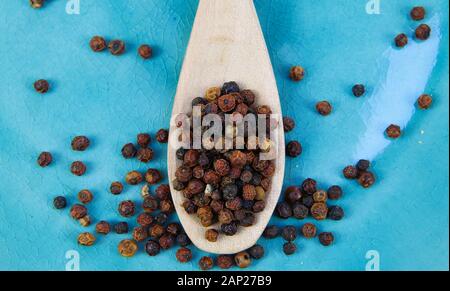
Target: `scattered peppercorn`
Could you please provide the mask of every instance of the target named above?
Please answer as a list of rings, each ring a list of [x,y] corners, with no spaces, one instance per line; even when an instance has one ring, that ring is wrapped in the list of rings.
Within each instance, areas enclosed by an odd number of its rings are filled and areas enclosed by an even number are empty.
[[[205,256],[200,259],[199,264],[200,269],[205,271],[210,269],[214,266],[214,262],[212,258],[210,257]]]
[[[182,263],[186,263],[190,261],[191,261],[192,257],[193,257],[192,252],[189,248],[183,247],[179,249],[178,249],[176,253],[176,257],[178,261]]]
[[[317,229],[315,225],[311,223],[307,223],[302,226],[301,231],[304,237],[310,239],[315,237],[317,232]]]
[[[135,204],[131,200],[128,200],[120,202],[118,209],[120,215],[124,217],[130,217],[134,215],[135,213]]]
[[[427,94],[424,94],[419,97],[417,102],[420,109],[429,109],[431,107],[433,100],[431,96]]]
[[[283,117],[283,127],[285,132],[289,132],[293,130],[295,127],[295,122],[292,118],[288,117]]]
[[[123,184],[117,181],[115,182],[113,182],[110,187],[110,192],[114,195],[118,195],[122,193],[123,189]]]
[[[219,232],[217,230],[213,229],[208,229],[205,233],[205,239],[209,241],[210,242],[217,242],[218,236],[219,236]]]
[[[81,203],[86,204],[90,203],[92,201],[93,197],[93,196],[92,192],[86,189],[82,190],[78,193],[78,199]]]
[[[263,237],[267,239],[273,239],[279,236],[280,231],[279,227],[275,225],[270,225],[266,227],[263,233]]]
[[[191,242],[188,236],[184,233],[181,233],[177,235],[176,240],[178,244],[179,245],[183,247],[187,246],[191,244]]]
[[[251,263],[251,258],[249,254],[249,253],[245,252],[240,252],[235,255],[234,260],[236,265],[240,268],[247,268]]]
[[[304,219],[308,216],[309,212],[309,208],[302,204],[297,202],[292,206],[293,216],[294,217],[297,219],[301,219],[302,220]]]
[[[234,264],[234,262],[232,256],[228,255],[219,255],[217,258],[216,263],[219,268],[223,269],[227,269],[231,268]]]
[[[290,157],[298,157],[302,152],[302,145],[297,141],[292,141],[288,143],[286,147],[286,154]]]
[[[128,224],[127,222],[120,222],[114,225],[114,231],[118,234],[124,234],[128,233],[129,229]]]
[[[153,49],[149,45],[143,44],[145,45],[141,45],[138,50],[139,55],[144,59],[148,59],[152,57],[153,53]]]
[[[151,185],[157,184],[162,179],[162,175],[161,174],[158,170],[154,169],[148,169],[145,175],[145,180]]]
[[[79,161],[76,161],[72,163],[70,169],[73,174],[77,176],[81,176],[85,174],[86,170],[86,166],[83,162]]]
[[[387,136],[393,139],[396,139],[400,137],[402,132],[400,126],[392,124],[386,129],[386,132]]]
[[[416,28],[415,33],[416,38],[420,40],[427,40],[430,36],[431,32],[431,28],[426,24],[421,24]]]
[[[89,44],[91,49],[95,52],[99,52],[105,50],[107,46],[106,42],[104,38],[100,36],[94,36],[90,41],[90,43]]]
[[[115,56],[122,55],[125,51],[125,49],[126,47],[124,42],[120,40],[113,40],[108,44],[108,48],[112,55],[117,55]]]
[[[366,171],[368,172],[365,172],[361,173],[358,179],[359,184],[365,188],[368,188],[372,186],[375,182],[375,177],[373,173]]]
[[[67,205],[67,201],[65,197],[61,196],[54,197],[53,204],[56,209],[64,209]]]
[[[342,188],[341,187],[337,185],[334,185],[330,187],[327,192],[328,198],[331,200],[337,200],[341,198],[343,194]]]
[[[331,104],[327,101],[321,101],[316,104],[316,109],[320,115],[321,114],[322,116],[326,116],[330,114],[332,110],[332,108]]]
[[[322,220],[326,219],[328,211],[328,209],[325,203],[314,203],[311,208],[310,211],[312,217],[317,220]]]
[[[156,242],[152,240],[150,240],[146,243],[145,248],[145,250],[148,255],[151,256],[155,256],[159,254],[160,252],[160,245]]]
[[[401,48],[405,47],[408,43],[408,38],[406,34],[402,33],[395,37],[395,43],[397,47]]]
[[[130,185],[136,185],[140,184],[143,180],[143,178],[142,174],[137,171],[132,171],[128,173],[125,178],[126,183]]]
[[[85,206],[78,204],[74,204],[76,205],[73,205],[70,211],[70,214],[73,219],[78,220],[87,215],[87,209]]]
[[[78,220],[78,222],[79,222],[81,226],[85,227],[89,227],[87,226],[91,225],[91,221],[92,221],[89,215],[87,215],[83,217]]]
[[[153,159],[154,153],[152,149],[148,148],[140,148],[137,152],[136,157],[138,160],[144,163],[147,163]]]
[[[43,79],[39,79],[41,80],[37,80],[34,84],[34,89],[39,93],[43,94],[48,92],[50,86],[48,81]]]
[[[42,152],[39,156],[37,160],[38,165],[42,167],[46,167],[50,165],[52,163],[53,157],[52,159],[52,154],[49,152]]]
[[[296,232],[296,228],[294,226],[290,225],[283,227],[281,234],[282,238],[287,241],[293,241],[295,240],[297,236]]]
[[[84,151],[88,148],[90,144],[90,140],[85,136],[78,136],[74,137],[71,143],[71,146],[74,151]]]
[[[157,132],[156,137],[157,141],[160,143],[167,143],[169,138],[169,131],[164,129],[161,129]]]
[[[118,246],[118,250],[121,255],[125,257],[133,257],[136,253],[138,250],[138,246],[135,240],[125,239],[120,242]]]
[[[358,170],[359,171],[363,172],[368,170],[370,166],[370,161],[362,159],[357,162],[356,167]]]
[[[297,246],[292,242],[286,242],[283,246],[283,252],[287,255],[293,255],[297,250]]]
[[[137,223],[142,226],[145,227],[146,227],[150,226],[153,222],[153,216],[147,213],[142,213],[138,215],[137,219]]]
[[[41,8],[44,4],[45,3],[44,0],[30,0],[30,3],[31,7],[36,9]]]
[[[352,92],[355,97],[360,97],[364,95],[366,91],[366,89],[364,85],[362,84],[357,84],[352,87]]]
[[[338,221],[342,219],[344,216],[344,211],[341,207],[337,206],[331,206],[329,209],[328,213],[328,217],[329,219]]]
[[[124,145],[121,151],[123,157],[127,159],[134,158],[137,152],[137,151],[135,147],[132,143],[127,143],[129,144]]]
[[[149,233],[152,238],[157,239],[161,237],[165,232],[165,231],[164,227],[160,224],[155,224],[150,228]]]
[[[148,232],[147,227],[141,226],[139,226],[134,228],[132,233],[134,240],[138,241],[136,242],[141,242],[148,238]]]
[[[96,239],[94,235],[90,233],[86,232],[81,234],[78,236],[78,242],[80,245],[87,246],[91,246],[95,243]]]
[[[292,216],[292,209],[290,205],[288,203],[284,202],[279,202],[276,207],[276,212],[280,218],[286,219]]]
[[[137,143],[140,147],[145,148],[147,148],[149,145],[151,141],[151,136],[147,133],[141,133],[137,135]]]
[[[96,232],[105,235],[109,233],[111,229],[111,227],[109,223],[105,221],[99,221],[96,225]]]
[[[289,77],[294,81],[298,82],[302,80],[304,78],[305,74],[305,70],[300,66],[292,66],[290,70]]]
[[[356,179],[358,175],[358,171],[356,167],[351,165],[346,167],[345,167],[343,171],[344,177],[348,179]]]
[[[413,8],[410,13],[411,18],[416,21],[419,21],[424,19],[426,14],[426,11],[424,7],[419,6],[417,7],[413,7]]]
[[[323,232],[318,235],[320,243],[324,246],[330,246],[334,241],[334,237],[332,233],[330,232]]]

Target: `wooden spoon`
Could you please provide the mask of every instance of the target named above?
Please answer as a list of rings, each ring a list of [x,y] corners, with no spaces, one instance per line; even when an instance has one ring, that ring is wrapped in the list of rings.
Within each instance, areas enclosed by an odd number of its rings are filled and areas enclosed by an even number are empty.
[[[269,105],[272,109],[273,113],[281,116],[281,109],[275,77],[255,8],[252,0],[200,0],[198,9],[179,80],[173,108],[172,117],[177,116],[181,113],[189,113],[193,97],[203,95],[208,88],[215,86],[220,86],[227,81],[235,81],[244,89],[251,89],[257,94],[257,103]],[[271,190],[266,197],[266,207],[263,212],[256,214],[256,224],[250,227],[239,227],[238,233],[233,236],[227,236],[220,234],[217,242],[210,242],[205,239],[205,229],[214,228],[219,229],[219,224],[206,228],[201,225],[196,215],[188,215],[181,205],[185,199],[182,193],[174,190],[171,182],[172,197],[180,220],[187,234],[195,245],[200,249],[210,253],[223,254],[231,254],[239,252],[253,246],[261,235],[271,217],[281,192],[285,160],[284,133],[280,122],[281,130],[278,130],[276,169]],[[168,170],[170,182],[175,179],[175,172],[180,163],[176,158],[176,148],[169,141],[168,154]],[[171,126],[171,135],[173,131]]]

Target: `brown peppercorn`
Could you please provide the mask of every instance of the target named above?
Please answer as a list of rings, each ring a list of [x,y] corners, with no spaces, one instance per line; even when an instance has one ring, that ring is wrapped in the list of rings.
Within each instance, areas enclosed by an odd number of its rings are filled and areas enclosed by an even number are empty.
[[[175,241],[175,239],[173,235],[169,234],[165,234],[161,236],[158,241],[161,248],[165,250],[169,249],[174,245]]]
[[[195,166],[197,167],[193,168],[192,173],[193,173],[193,177],[197,179],[202,179],[204,175],[205,171],[204,170],[201,166]]]
[[[138,245],[135,240],[126,239],[124,240],[123,240],[119,243],[118,248],[119,253],[124,257],[133,257],[136,253],[138,249]]]
[[[302,145],[297,141],[292,141],[288,143],[286,147],[286,152],[287,156],[292,157],[298,157],[302,152]]]
[[[50,165],[51,164],[53,159],[51,153],[49,152],[42,152],[39,156],[37,160],[38,165],[42,167],[46,167]]]
[[[362,173],[361,173],[358,179],[359,184],[365,188],[368,188],[372,186],[375,182],[375,177],[373,173],[369,172],[364,172]]]
[[[226,113],[234,110],[236,106],[236,98],[234,94],[226,94],[228,95],[224,95],[218,98],[218,100],[217,104],[222,111]]]
[[[315,237],[317,233],[317,229],[315,225],[311,223],[307,223],[302,226],[301,231],[304,237],[310,239]]]
[[[218,174],[221,176],[227,176],[230,171],[230,164],[224,159],[219,159],[214,162],[214,168],[217,174]]]
[[[179,182],[186,183],[184,182],[189,182],[192,177],[193,173],[191,168],[187,166],[180,166],[177,170],[176,169],[175,176]],[[204,181],[207,183],[209,182]],[[206,178],[206,175],[205,176]]]
[[[183,248],[178,249],[176,253],[176,257],[178,261],[182,263],[186,263],[190,261],[191,261],[192,257],[193,257],[192,252],[191,250],[185,247],[181,247]]]
[[[295,122],[292,118],[288,117],[283,117],[283,127],[285,132],[289,132],[293,130],[295,127]]]
[[[109,223],[105,221],[99,221],[96,225],[96,231],[97,233],[106,235],[107,234],[111,231],[111,227]]]
[[[86,232],[81,234],[78,237],[78,244],[85,246],[91,246],[95,243],[96,239],[94,235],[90,233]]]
[[[210,242],[217,242],[218,236],[219,236],[219,232],[217,230],[213,229],[208,229],[205,233],[205,239],[209,241]]]
[[[210,257],[205,256],[200,259],[199,264],[200,269],[205,271],[210,269],[214,266],[214,262],[212,258]]]
[[[311,208],[310,211],[312,217],[317,220],[325,220],[327,216],[328,210],[328,209],[325,203],[314,203]]]
[[[250,184],[245,184],[242,191],[243,191],[243,196],[242,196],[244,200],[250,200],[250,201],[255,199],[257,194],[255,187],[256,186],[254,186]]]
[[[198,165],[199,156],[200,156],[199,152],[196,150],[191,149],[186,152],[184,156],[184,165],[192,168]]]
[[[236,114],[242,114],[240,115],[244,116],[248,113],[249,107],[244,103],[240,103],[236,106],[235,111]]]
[[[78,222],[79,222],[81,226],[86,227],[90,225],[91,225],[91,219],[89,215],[87,215],[83,217],[78,220]]]
[[[344,177],[348,179],[356,179],[358,175],[358,171],[356,167],[354,166],[348,165],[350,166],[345,167],[343,171]]]
[[[337,200],[341,198],[343,194],[342,188],[341,187],[337,185],[334,185],[330,187],[327,192],[327,195],[330,200]]]
[[[84,163],[80,161],[76,161],[71,164],[70,170],[73,174],[77,176],[81,176],[85,174],[86,170],[86,167]]]
[[[222,209],[224,210],[219,211],[218,215],[218,219],[221,224],[227,224],[231,223],[234,219],[234,216],[232,212],[228,209]]]
[[[318,235],[320,243],[324,246],[330,246],[334,241],[334,237],[332,233],[330,232],[323,232]]]
[[[157,184],[162,178],[162,177],[159,171],[155,169],[148,169],[145,175],[145,180],[151,185]]]
[[[86,189],[82,190],[78,193],[78,197],[77,195],[79,201],[84,204],[87,204],[91,202],[93,198],[93,196],[92,192]]]
[[[151,136],[147,133],[141,133],[137,135],[137,143],[140,147],[145,148],[147,148],[149,145],[151,141]]]
[[[212,87],[207,90],[205,94],[205,98],[208,102],[212,102],[216,101],[219,96],[220,98],[221,92],[221,88],[219,87]]]
[[[143,180],[142,174],[137,171],[132,171],[128,173],[125,178],[126,183],[130,185],[136,185],[140,184]]]
[[[328,197],[327,192],[322,190],[318,190],[313,194],[313,198],[315,202],[320,202],[325,203],[327,201]]]
[[[305,70],[300,66],[293,66],[290,70],[289,77],[294,81],[298,82],[302,80],[304,78],[305,74]]]
[[[400,126],[392,124],[386,129],[386,135],[391,138],[394,139],[396,139],[400,137],[402,132]]]
[[[158,201],[153,197],[149,195],[145,197],[143,202],[142,205],[143,210],[147,213],[151,213],[157,210],[158,208]]]
[[[395,43],[397,47],[401,48],[405,47],[408,43],[408,38],[406,34],[402,33],[398,35],[397,35],[395,39]]]
[[[78,204],[76,204],[71,207],[70,214],[72,218],[78,220],[82,218],[87,215],[88,212],[86,207],[82,205]]]
[[[292,204],[300,200],[302,196],[301,190],[299,187],[295,186],[289,186],[285,191],[285,199],[287,202]]]
[[[151,237],[156,239],[162,236],[165,232],[165,230],[163,226],[159,224],[155,224],[150,228],[149,233]]]
[[[137,219],[137,223],[142,226],[144,227],[148,227],[149,226],[153,223],[153,216],[147,213],[142,213],[138,215]]]
[[[227,208],[233,211],[234,211],[238,210],[242,208],[242,203],[243,203],[241,198],[239,197],[237,197],[231,200],[226,201],[225,206]]]
[[[430,36],[431,32],[431,28],[426,24],[421,24],[416,28],[415,33],[416,38],[420,40],[427,40]]]
[[[138,242],[144,241],[144,240],[148,238],[148,232],[147,227],[142,226],[138,226],[133,229],[133,233],[132,234],[134,239]]]
[[[90,41],[90,43],[89,44],[91,49],[95,52],[99,52],[105,50],[107,46],[106,42],[104,38],[100,36],[94,36]]]
[[[154,153],[152,149],[148,148],[140,148],[137,152],[136,156],[138,160],[144,163],[147,163],[153,159],[154,155]]]
[[[321,114],[322,116],[326,116],[328,115],[332,112],[332,108],[331,104],[327,101],[321,101],[316,104],[316,109],[320,115]]]
[[[307,194],[312,195],[317,191],[317,181],[311,178],[306,178],[302,183],[301,187],[302,191],[303,191]]]
[[[43,79],[39,79],[41,80],[37,80],[34,84],[34,89],[39,93],[43,94],[48,92],[50,86],[48,81]]]
[[[131,200],[128,200],[120,202],[118,209],[120,215],[124,217],[130,217],[134,215],[135,213],[135,206],[134,202],[130,201]]]
[[[160,205],[159,207],[161,212],[168,213],[172,213],[174,210],[174,206],[171,200],[167,199],[168,200],[162,200],[160,201]]]
[[[247,163],[247,155],[243,152],[239,150],[236,150],[232,152],[229,158],[230,162],[232,167],[239,168],[243,168]]]
[[[157,132],[156,137],[157,141],[160,143],[167,143],[169,138],[169,131],[164,129],[161,129]]]
[[[429,109],[432,104],[433,100],[431,96],[427,94],[423,94],[418,98],[417,102],[420,109]]]
[[[153,48],[146,44],[144,44],[140,46],[138,50],[139,55],[144,59],[148,59],[152,57],[153,53]]]
[[[419,21],[424,19],[426,14],[426,11],[424,7],[418,6],[413,8],[410,13],[411,18],[416,21]]]
[[[198,218],[199,218],[201,223],[204,227],[208,227],[212,225],[213,223],[213,219],[214,215],[210,206],[206,206],[198,208],[197,213]]]
[[[181,233],[183,229],[182,230],[182,226],[178,223],[171,223],[167,226],[166,231],[170,234],[171,234],[175,236]]]
[[[123,189],[123,184],[121,182],[115,181],[117,182],[113,182],[110,187],[110,192],[114,195],[118,195],[122,193]]]
[[[120,40],[113,40],[108,44],[108,48],[112,55],[117,55],[115,56],[122,55],[125,51],[125,49],[126,47],[124,42]]]
[[[45,1],[43,0],[30,0],[30,4],[32,8],[37,9],[42,7],[43,6]]]
[[[251,263],[251,259],[250,255],[247,252],[243,251],[245,252],[241,252],[235,255],[234,260],[235,260],[235,264],[240,268],[247,268]]]
[[[170,199],[171,195],[170,189],[169,185],[165,184],[161,184],[163,185],[159,185],[155,191],[156,197],[161,200],[163,200]]]
[[[231,268],[234,264],[233,257],[229,255],[219,255],[216,260],[216,263],[219,268],[223,269],[227,269]]]
[[[90,144],[90,140],[85,136],[78,136],[74,137],[71,143],[71,146],[74,151],[84,151],[88,148]]]
[[[121,151],[123,157],[127,159],[134,158],[137,152],[137,151],[135,147],[132,143],[127,143],[129,144],[124,145]]]

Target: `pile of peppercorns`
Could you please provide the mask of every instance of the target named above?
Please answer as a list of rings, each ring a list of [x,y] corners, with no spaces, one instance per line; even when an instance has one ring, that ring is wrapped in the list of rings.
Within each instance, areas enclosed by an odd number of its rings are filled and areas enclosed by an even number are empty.
[[[104,38],[100,36],[94,36],[90,41],[90,45],[91,49],[95,52],[100,52],[108,48],[108,49],[112,55],[119,56],[124,53],[126,49],[126,45],[124,41],[116,39],[117,40],[111,40],[108,44]],[[144,59],[148,59],[152,57],[153,51],[152,47],[146,44],[142,44],[138,49],[138,54]]]
[[[370,161],[364,159],[360,159],[355,166],[351,165],[348,166],[343,169],[343,173],[344,177],[351,180],[355,180],[356,179],[360,185],[364,188],[368,188],[372,186],[375,182],[376,179],[374,174],[370,171],[369,170],[371,164]]]
[[[417,40],[425,41],[426,40],[430,37],[431,33],[431,28],[426,24],[420,24],[415,30],[415,31],[414,35]],[[426,15],[426,11],[424,7],[420,6],[416,6],[411,10],[410,15],[411,19],[415,21],[420,21],[424,19]],[[400,34],[396,36],[394,41],[396,46],[396,47],[401,48],[405,47],[408,43],[408,36],[404,33],[400,33]]]

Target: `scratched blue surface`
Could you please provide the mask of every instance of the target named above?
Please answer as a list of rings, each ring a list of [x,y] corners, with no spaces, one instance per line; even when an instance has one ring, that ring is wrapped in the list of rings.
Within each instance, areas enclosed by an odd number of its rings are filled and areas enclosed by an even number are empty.
[[[344,187],[345,197],[337,203],[346,209],[344,221],[318,223],[319,229],[335,232],[335,247],[324,248],[316,241],[297,240],[299,252],[286,259],[281,250],[282,240],[261,241],[268,256],[252,265],[251,270],[365,270],[367,261],[366,255],[379,254],[380,270],[444,270],[449,268],[449,151],[449,95],[448,0],[413,1],[381,0],[381,15],[368,15],[365,10],[366,0],[255,0],[273,63],[285,115],[295,116],[298,126],[286,139],[300,139],[305,147],[302,158],[287,161],[285,184],[299,184],[306,176],[318,179],[322,188],[337,183]],[[0,1],[0,186],[0,270],[65,270],[67,250],[79,251],[81,270],[197,270],[197,261],[203,254],[195,249],[192,264],[176,264],[174,248],[153,259],[142,252],[132,259],[121,258],[116,251],[117,243],[125,237],[113,234],[102,238],[91,249],[77,246],[76,237],[83,229],[68,217],[68,210],[58,212],[51,207],[52,198],[60,194],[67,195],[72,204],[79,189],[91,188],[96,200],[88,208],[94,218],[117,221],[116,206],[123,199],[139,199],[138,188],[127,188],[124,194],[115,198],[107,192],[111,181],[121,179],[128,170],[147,168],[134,161],[124,161],[119,154],[122,144],[133,140],[137,132],[146,131],[153,132],[167,126],[178,77],[198,1],[194,0],[149,0],[109,1],[80,0],[80,15],[68,15],[65,10],[66,1],[49,1],[44,9],[34,10],[28,7],[28,1]],[[411,33],[417,24],[407,17],[412,4],[425,4],[429,12],[426,20],[433,28],[433,37],[425,43],[415,43],[400,51],[392,48],[392,38],[399,32]],[[372,158],[379,183],[367,191],[344,180],[340,173],[340,168],[360,158]],[[87,46],[90,37],[97,34],[126,40],[128,53],[120,57],[92,53]],[[92,147],[83,154],[70,151],[71,136],[83,134],[92,138]],[[286,72],[291,64],[300,64],[308,70],[304,82],[295,85],[288,79]],[[405,135],[394,143],[383,138],[382,131],[391,122],[405,127]],[[429,111],[417,111],[414,106],[415,99],[423,91],[435,96],[435,102]],[[134,52],[140,43],[149,43],[156,47],[155,59],[141,61]],[[319,117],[314,111],[315,101],[329,99],[336,109],[328,118]],[[70,162],[77,159],[87,161],[88,174],[81,178],[71,175],[68,169]],[[55,161],[49,168],[41,169],[36,166],[36,157],[43,149],[54,153]],[[32,83],[39,78],[50,79],[52,88],[48,94],[40,95],[33,92]],[[351,86],[358,81],[368,85],[367,97],[356,99],[349,94]],[[158,159],[150,165],[165,170],[166,147],[154,144]],[[272,223],[301,225],[301,221],[273,219]]]

